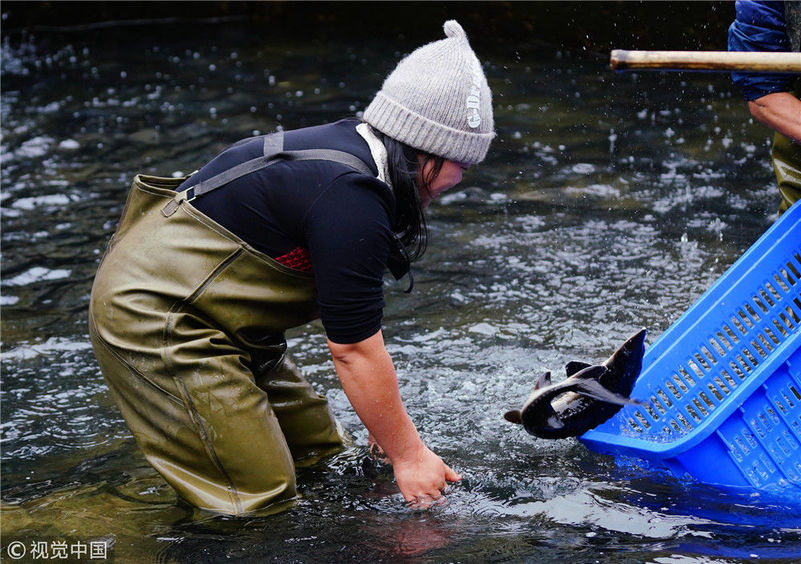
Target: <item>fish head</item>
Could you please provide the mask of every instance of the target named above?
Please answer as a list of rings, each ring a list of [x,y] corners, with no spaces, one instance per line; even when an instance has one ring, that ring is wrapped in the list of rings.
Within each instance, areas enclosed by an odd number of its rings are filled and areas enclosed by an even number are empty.
[[[550,372],[545,372],[539,376],[529,396],[523,405],[523,409],[516,409],[507,411],[504,415],[504,419],[512,423],[519,424],[524,424],[524,413],[526,413],[527,407],[533,403],[543,392],[543,391],[551,386],[551,376]]]

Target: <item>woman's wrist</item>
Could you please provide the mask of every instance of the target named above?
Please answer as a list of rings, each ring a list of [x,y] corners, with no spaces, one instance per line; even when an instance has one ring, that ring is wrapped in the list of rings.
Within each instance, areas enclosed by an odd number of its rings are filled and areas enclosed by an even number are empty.
[[[428,450],[428,449],[424,442],[417,436],[414,443],[400,450],[393,456],[388,456],[393,467],[413,466],[422,463]]]

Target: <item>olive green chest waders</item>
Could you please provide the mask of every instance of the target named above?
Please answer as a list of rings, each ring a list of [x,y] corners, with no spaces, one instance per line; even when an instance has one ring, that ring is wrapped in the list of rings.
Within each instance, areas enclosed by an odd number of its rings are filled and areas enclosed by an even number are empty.
[[[92,290],[89,317],[90,332],[97,359],[112,394],[147,460],[185,500],[200,508],[231,514],[241,514],[296,497],[294,459],[341,447],[344,437],[324,398],[313,391],[294,365],[282,357],[286,347],[283,331],[317,318],[316,295],[312,274],[291,269],[264,255],[187,203],[192,198],[280,160],[334,160],[370,174],[369,168],[351,154],[329,151],[282,152],[282,134],[265,136],[264,156],[242,164],[180,193],[173,191],[185,180],[136,175],[120,223],[100,264]]]
[[[801,146],[779,133],[775,133],[771,153],[771,157],[781,198],[779,212],[782,213],[791,207],[797,200],[801,199]],[[798,97],[801,92],[801,79],[796,82],[794,94]]]

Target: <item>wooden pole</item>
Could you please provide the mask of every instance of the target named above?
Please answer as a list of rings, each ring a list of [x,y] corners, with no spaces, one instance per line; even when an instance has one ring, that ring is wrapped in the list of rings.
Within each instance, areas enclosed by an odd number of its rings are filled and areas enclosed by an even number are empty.
[[[715,71],[721,72],[738,71],[780,73],[801,73],[801,53],[791,52],[738,52],[716,51],[644,51],[612,50],[610,58],[610,67],[614,70],[624,70]]]

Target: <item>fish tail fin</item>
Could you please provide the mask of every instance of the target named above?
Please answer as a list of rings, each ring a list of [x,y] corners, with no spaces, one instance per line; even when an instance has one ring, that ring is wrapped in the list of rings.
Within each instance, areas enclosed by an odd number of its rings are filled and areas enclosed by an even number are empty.
[[[646,329],[642,329],[633,335],[604,362],[604,365],[608,367],[612,372],[619,374],[628,374],[631,379],[631,385],[639,374],[645,349],[645,337],[647,333]]]

